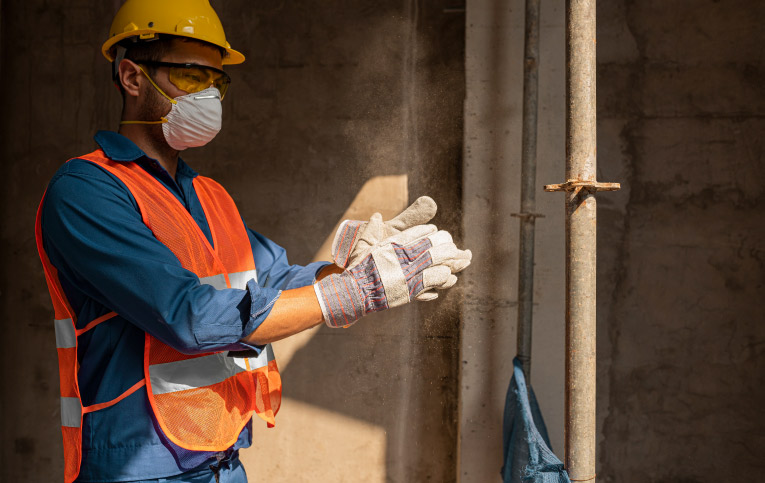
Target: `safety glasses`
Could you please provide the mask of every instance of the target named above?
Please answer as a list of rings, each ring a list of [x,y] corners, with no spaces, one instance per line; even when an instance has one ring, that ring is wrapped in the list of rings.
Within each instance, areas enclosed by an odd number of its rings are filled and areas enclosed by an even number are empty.
[[[169,78],[170,82],[180,89],[190,94],[204,90],[211,86],[216,87],[219,91],[223,100],[230,84],[232,80],[227,73],[217,68],[190,63],[177,63],[157,61],[135,61],[136,64],[154,67],[165,67],[169,68]]]

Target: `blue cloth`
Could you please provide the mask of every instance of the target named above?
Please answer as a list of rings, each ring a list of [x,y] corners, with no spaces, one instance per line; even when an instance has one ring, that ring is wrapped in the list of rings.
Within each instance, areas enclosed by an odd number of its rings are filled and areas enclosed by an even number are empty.
[[[504,483],[571,483],[563,464],[552,452],[546,428],[533,389],[526,384],[520,359],[514,358],[514,372],[507,392],[503,426],[504,464],[501,472]]]
[[[165,478],[159,478],[138,480],[129,483],[169,483],[173,482],[184,483],[247,483],[247,476],[244,467],[236,456],[230,460],[221,462],[213,468],[208,467]],[[216,470],[218,474],[218,480],[216,481],[215,474]]]
[[[144,330],[183,353],[197,353],[225,350],[263,349],[240,342],[264,321],[282,290],[311,285],[325,262],[304,266],[289,265],[284,249],[254,231],[247,229],[259,281],[249,280],[246,290],[231,289],[217,290],[208,285],[200,285],[197,275],[184,269],[170,250],[158,241],[142,221],[138,207],[128,188],[115,176],[91,162],[75,159],[63,165],[49,183],[42,211],[43,244],[52,264],[57,268],[63,290],[78,317],[77,328],[112,310],[120,315],[78,337],[79,383],[84,406],[112,400],[143,378]],[[153,418],[144,387],[112,407],[85,415],[83,426],[83,454],[79,482],[126,481],[170,476],[208,465],[215,454],[183,450],[166,440]],[[116,133],[101,131],[94,138],[110,159],[120,162],[135,162],[157,179],[186,207],[212,245],[210,228],[191,181],[198,175],[180,159],[175,178],[128,139]],[[234,449],[250,446],[250,424],[242,432]]]

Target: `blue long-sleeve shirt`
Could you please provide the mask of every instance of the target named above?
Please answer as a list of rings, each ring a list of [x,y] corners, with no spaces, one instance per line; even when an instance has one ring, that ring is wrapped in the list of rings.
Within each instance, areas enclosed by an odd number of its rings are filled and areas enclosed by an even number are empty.
[[[143,378],[144,331],[183,352],[194,353],[227,350],[262,349],[240,342],[264,321],[282,290],[311,285],[324,262],[305,266],[289,265],[284,249],[252,230],[247,229],[254,257],[258,281],[249,280],[247,290],[231,289],[218,290],[200,283],[195,274],[183,268],[171,250],[157,240],[142,220],[136,201],[126,186],[111,173],[88,161],[75,159],[61,166],[48,185],[41,218],[44,249],[57,272],[63,289],[77,316],[77,329],[112,310],[119,315],[78,337],[79,382],[83,406],[113,400]],[[112,407],[84,415],[82,465],[78,482],[126,481],[175,475],[210,463],[215,454],[185,451],[165,439],[152,415],[144,387]],[[198,175],[180,159],[175,178],[128,139],[114,132],[100,131],[94,138],[110,159],[119,162],[135,162],[153,176],[184,205],[212,245],[213,241],[206,217],[191,182]],[[251,445],[251,422],[242,432],[233,450]]]

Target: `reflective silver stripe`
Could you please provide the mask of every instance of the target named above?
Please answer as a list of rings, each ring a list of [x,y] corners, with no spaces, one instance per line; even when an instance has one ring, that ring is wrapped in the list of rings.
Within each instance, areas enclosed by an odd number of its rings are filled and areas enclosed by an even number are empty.
[[[200,278],[200,282],[203,284],[207,284],[212,286],[216,289],[220,290],[228,288],[226,284],[225,276],[222,273],[217,275]]]
[[[268,365],[269,362],[275,359],[273,350],[271,344],[268,344],[262,351],[260,355],[256,358],[249,358],[250,368],[253,370]]]
[[[168,363],[152,365],[149,368],[152,394],[161,394],[198,388],[215,384],[246,370],[238,366],[233,359],[229,357],[224,352],[207,356]]]
[[[248,271],[237,272],[229,274],[229,280],[231,284],[231,288],[244,289],[246,288],[246,283],[251,279],[257,280],[257,274],[255,270],[246,270]],[[210,285],[219,290],[227,288],[224,274],[219,274],[217,275],[200,278],[200,283]]]
[[[61,413],[61,425],[64,427],[71,427],[75,428],[80,427],[81,421],[81,413],[82,407],[78,398],[70,397],[60,397]]]
[[[246,372],[245,358],[229,357],[226,352],[175,362],[151,365],[149,369],[152,394],[164,394],[172,392],[199,388],[219,383],[230,377],[242,372]],[[266,366],[268,362],[274,359],[274,353],[269,343],[257,358],[249,358],[251,370]]]
[[[232,288],[245,289],[246,285],[249,280],[254,279],[257,283],[257,275],[255,270],[249,270],[241,272],[234,273],[230,273],[229,278]]]
[[[67,319],[58,319],[54,320],[55,333],[56,339],[56,348],[72,348],[76,347],[76,336],[71,317]]]
[[[258,357],[249,357],[247,358],[235,356],[236,352],[230,352],[229,354],[234,360],[237,365],[242,368],[246,368],[246,361],[248,361],[250,366],[250,370],[254,370],[263,367],[267,366],[270,361],[274,360],[274,353],[271,344],[267,344]]]

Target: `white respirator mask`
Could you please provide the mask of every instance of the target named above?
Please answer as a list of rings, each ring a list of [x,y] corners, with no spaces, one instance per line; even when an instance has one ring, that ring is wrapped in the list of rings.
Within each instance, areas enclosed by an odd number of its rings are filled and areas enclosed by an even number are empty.
[[[216,87],[210,87],[204,90],[175,98],[170,111],[165,117],[166,121],[162,126],[164,135],[169,146],[176,150],[181,151],[191,147],[198,147],[206,145],[216,136],[221,129],[222,119],[222,105],[220,93]]]
[[[143,69],[139,67],[156,90],[171,102],[171,111],[159,121],[122,121],[121,124],[163,124],[163,134],[169,146],[177,151],[181,151],[191,147],[199,147],[208,144],[218,133],[221,129],[222,123],[222,110],[221,93],[217,88],[212,86],[201,91],[173,98],[169,97],[151,78]]]

